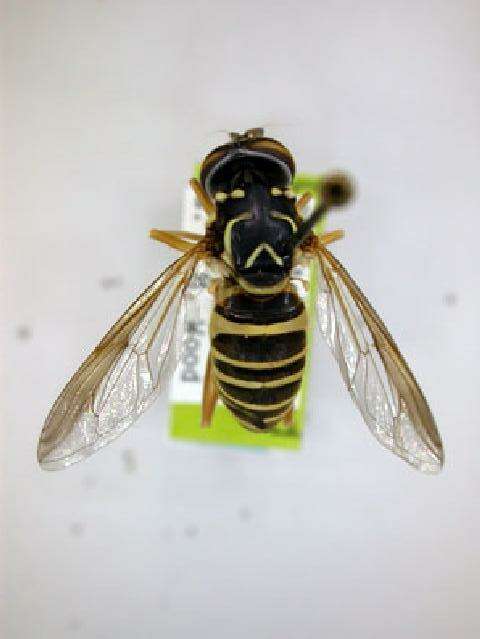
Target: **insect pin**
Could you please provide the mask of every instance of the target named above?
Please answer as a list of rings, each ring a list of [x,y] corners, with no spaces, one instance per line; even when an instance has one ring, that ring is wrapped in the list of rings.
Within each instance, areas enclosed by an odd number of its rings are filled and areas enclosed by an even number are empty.
[[[200,264],[209,265],[216,271],[210,327],[210,350],[205,371],[202,408],[202,425],[210,425],[217,401],[222,401],[241,426],[256,432],[266,432],[280,423],[291,424],[294,401],[304,374],[306,351],[307,310],[292,279],[292,268],[301,261],[315,262],[318,272],[316,311],[318,327],[336,360],[344,382],[366,425],[379,442],[412,466],[426,473],[437,473],[443,466],[443,448],[435,421],[417,382],[381,319],[340,262],[326,246],[344,235],[340,230],[317,235],[314,226],[332,208],[348,204],[354,191],[350,178],[336,173],[322,180],[321,197],[313,213],[305,220],[301,213],[311,196],[307,192],[297,199],[291,189],[296,167],[290,151],[278,141],[265,136],[262,129],[251,129],[242,134],[231,134],[229,142],[212,150],[201,163],[200,178],[189,182],[206,214],[206,234],[152,230],[151,237],[182,253],[180,257],[163,271],[114,324],[64,388],[47,416],[38,445],[38,461],[43,469],[60,469],[79,462],[120,435],[149,407],[168,382],[175,357],[175,335],[190,282]]]

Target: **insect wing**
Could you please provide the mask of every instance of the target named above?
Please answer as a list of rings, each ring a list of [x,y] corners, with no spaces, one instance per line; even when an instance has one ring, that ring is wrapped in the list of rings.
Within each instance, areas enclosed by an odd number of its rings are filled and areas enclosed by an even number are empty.
[[[366,298],[344,268],[326,248],[320,245],[317,250],[319,265],[319,286],[317,300],[317,317],[320,330],[336,359],[345,383],[367,426],[380,443],[417,469],[426,473],[438,473],[443,466],[443,451],[441,439],[431,412],[414,377],[385,326]]]
[[[200,247],[196,246],[166,269],[136,300],[109,331],[67,384],[53,406],[46,420],[40,436],[37,455],[42,468],[51,470],[60,469],[82,460],[120,435],[150,406],[158,394],[169,382],[169,373],[176,362],[174,345],[177,322],[188,284],[199,260]]]

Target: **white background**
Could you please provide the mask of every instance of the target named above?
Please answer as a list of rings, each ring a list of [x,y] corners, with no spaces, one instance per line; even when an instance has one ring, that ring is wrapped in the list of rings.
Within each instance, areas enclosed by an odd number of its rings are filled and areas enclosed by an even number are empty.
[[[480,145],[480,5],[474,1],[203,2],[83,0],[14,0],[1,3],[2,66],[1,371],[2,556],[2,636],[7,639],[120,638],[271,638],[478,638],[480,631],[479,295]],[[447,465],[441,477],[423,477],[379,447],[359,420],[324,344],[315,349],[306,436],[301,454],[264,453],[172,443],[166,439],[166,404],[162,400],[128,434],[83,464],[60,473],[41,473],[35,461],[36,442],[45,414],[67,378],[132,298],[175,254],[146,238],[151,226],[173,228],[179,224],[182,189],[194,163],[223,138],[218,129],[241,129],[262,124],[291,148],[302,170],[315,172],[338,166],[349,169],[359,180],[359,198],[352,209],[330,221],[347,229],[347,237],[335,249],[389,325],[428,396],[445,441]]]

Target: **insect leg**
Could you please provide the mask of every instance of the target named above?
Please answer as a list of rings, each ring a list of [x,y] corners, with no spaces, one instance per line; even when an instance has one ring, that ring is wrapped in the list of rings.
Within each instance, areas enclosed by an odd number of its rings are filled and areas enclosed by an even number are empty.
[[[212,361],[212,356],[209,352],[206,368],[203,387],[202,408],[202,421],[201,423],[202,427],[210,427],[218,398],[218,394]]]
[[[216,209],[215,205],[212,201],[200,182],[196,178],[192,178],[189,182],[190,186],[195,193],[196,196],[202,207],[209,218],[209,219],[213,219],[216,213]]]
[[[339,229],[333,231],[321,234],[319,237],[319,239],[322,245],[326,245],[339,240],[343,238],[345,234],[343,230]]]
[[[288,427],[292,427],[293,423],[293,407],[292,405],[284,415],[282,419],[283,423]]]
[[[185,253],[195,246],[196,242],[201,240],[204,237],[198,235],[180,231],[165,231],[154,229],[152,229],[149,234],[151,238],[161,242],[175,249]]]

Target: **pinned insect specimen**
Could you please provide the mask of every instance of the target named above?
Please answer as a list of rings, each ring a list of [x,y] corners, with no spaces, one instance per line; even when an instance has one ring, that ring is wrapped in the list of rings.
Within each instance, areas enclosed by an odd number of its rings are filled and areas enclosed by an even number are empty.
[[[421,471],[435,473],[443,467],[443,447],[433,416],[421,391],[388,330],[354,281],[326,246],[344,235],[340,230],[317,235],[314,230],[318,221],[332,208],[345,205],[352,197],[352,183],[344,174],[334,174],[322,180],[321,199],[311,215],[304,219],[301,213],[311,196],[306,192],[298,200],[291,189],[296,166],[289,150],[281,143],[265,136],[262,129],[251,129],[242,134],[232,134],[229,142],[208,153],[201,166],[200,179],[191,179],[191,185],[208,218],[204,236],[180,231],[152,231],[150,236],[183,253],[136,300],[100,342],[65,387],[47,417],[38,446],[38,461],[44,469],[59,469],[83,459],[119,436],[148,408],[168,381],[175,361],[175,335],[190,282],[201,262],[217,274],[211,287],[214,298],[210,329],[211,346],[205,373],[202,410],[202,425],[209,426],[218,400],[223,402],[244,428],[265,433],[280,423],[291,424],[293,403],[305,372],[307,311],[292,278],[292,268],[302,259],[317,263],[319,283],[316,300],[317,325],[336,359],[343,380],[369,429],[381,444]]]

